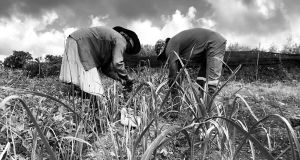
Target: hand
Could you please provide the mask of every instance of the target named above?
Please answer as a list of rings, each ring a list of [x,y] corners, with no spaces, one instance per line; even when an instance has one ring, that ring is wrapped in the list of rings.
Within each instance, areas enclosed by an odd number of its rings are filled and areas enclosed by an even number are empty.
[[[124,90],[127,92],[132,92],[133,88],[133,80],[131,79],[129,79],[125,81],[122,85],[124,86]]]

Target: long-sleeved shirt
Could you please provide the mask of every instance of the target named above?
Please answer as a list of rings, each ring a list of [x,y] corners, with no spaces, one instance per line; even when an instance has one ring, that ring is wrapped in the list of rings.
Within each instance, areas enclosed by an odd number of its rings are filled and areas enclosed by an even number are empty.
[[[188,60],[198,63],[204,63],[215,62],[215,57],[219,57],[221,54],[225,54],[225,50],[226,39],[218,33],[211,30],[206,29],[202,28],[195,28],[193,29],[185,30],[177,34],[169,40],[165,52],[166,56],[170,58],[168,62],[169,66],[169,80],[170,78],[169,85],[172,84],[181,66],[179,62],[177,61],[179,56],[185,64]],[[216,75],[220,75],[220,70],[221,72],[220,66],[223,65],[221,61],[216,62],[222,65],[215,64],[207,64],[210,71],[209,70],[210,77],[214,77],[216,79]],[[225,48],[223,49],[220,53],[220,48]],[[205,54],[206,52],[210,52],[206,55]],[[177,56],[174,52],[178,54]]]
[[[78,30],[72,33],[69,37],[74,39],[77,43],[78,47],[78,51],[81,62],[85,70],[88,70],[94,67],[101,68],[102,72],[108,76],[116,80],[126,80],[128,77],[127,71],[126,71],[123,59],[124,59],[123,55],[125,51],[126,47],[126,39],[120,34],[116,31],[110,28],[102,27],[93,27],[91,28],[87,28]]]
[[[168,58],[169,56],[169,65],[179,59],[178,58],[174,53],[175,52],[184,60],[188,60],[190,56],[191,60],[197,60],[201,57],[203,57],[203,53],[209,49],[209,47],[214,45],[217,44],[223,44],[227,40],[224,38],[218,33],[211,30],[206,29],[202,28],[195,28],[193,29],[185,30],[177,34],[173,37],[170,40],[166,48],[166,54]]]

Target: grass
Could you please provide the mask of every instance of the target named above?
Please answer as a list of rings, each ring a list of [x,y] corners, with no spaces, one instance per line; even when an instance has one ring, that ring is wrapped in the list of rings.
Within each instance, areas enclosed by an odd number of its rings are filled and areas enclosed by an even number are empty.
[[[72,87],[66,86],[59,82],[56,76],[41,79],[37,78],[32,79],[24,77],[20,71],[0,71],[0,101],[4,101],[0,110],[1,119],[0,126],[0,154],[4,149],[8,150],[7,159],[32,159],[41,157],[52,159],[196,159],[299,159],[298,130],[291,127],[287,119],[299,115],[300,95],[300,81],[271,82],[258,82],[246,83],[242,80],[228,81],[216,96],[215,103],[202,99],[197,91],[198,86],[193,82],[193,74],[184,68],[182,72],[187,78],[182,88],[183,102],[179,116],[175,122],[169,119],[167,115],[173,113],[171,103],[167,96],[170,92],[166,84],[166,70],[152,69],[144,66],[132,71],[132,75],[138,80],[134,91],[128,95],[130,99],[125,101],[119,84],[107,78],[103,80],[106,91],[104,97],[99,97],[96,101],[90,98],[82,99],[80,94],[72,91]],[[133,113],[142,117],[142,124],[136,129],[125,127],[119,124],[120,109],[125,106],[132,107]],[[9,150],[6,144],[11,144]]]

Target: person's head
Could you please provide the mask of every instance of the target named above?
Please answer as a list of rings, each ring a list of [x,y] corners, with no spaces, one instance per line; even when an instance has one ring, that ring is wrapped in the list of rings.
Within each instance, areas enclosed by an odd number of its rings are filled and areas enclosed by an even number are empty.
[[[165,61],[167,60],[167,56],[165,52],[167,45],[170,39],[171,38],[167,38],[164,40],[158,40],[155,45],[155,51],[158,57],[156,58],[160,61]]]
[[[112,28],[114,29],[114,30],[118,32],[126,39],[127,44],[126,51],[124,51],[128,54],[134,55],[135,54],[139,53],[139,52],[141,49],[141,47],[139,39],[135,32],[132,31],[119,26],[116,26]]]

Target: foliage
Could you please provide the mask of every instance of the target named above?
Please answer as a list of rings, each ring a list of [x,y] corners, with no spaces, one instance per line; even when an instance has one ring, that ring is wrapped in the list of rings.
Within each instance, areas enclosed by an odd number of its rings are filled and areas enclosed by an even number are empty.
[[[46,55],[45,60],[45,62],[40,62],[39,58],[38,60],[37,58],[36,61],[28,61],[23,68],[27,76],[32,77],[37,77],[35,76],[42,77],[51,76],[55,76],[59,75],[62,61],[62,57],[60,56],[50,55]]]
[[[235,77],[236,69],[228,80],[224,80],[220,90],[212,97],[216,104],[198,93],[199,86],[193,81],[193,75],[184,68],[179,73],[187,77],[181,89],[182,99],[182,104],[180,112],[173,111],[171,102],[168,97],[170,91],[167,86],[166,75],[167,71],[163,69],[153,69],[142,67],[137,69],[133,75],[138,81],[133,93],[128,94],[130,99],[126,100],[119,84],[101,76],[106,88],[105,96],[94,99],[92,97],[83,99],[83,95],[73,90],[70,94],[63,92],[64,85],[58,82],[56,77],[41,79],[26,79],[10,72],[4,72],[0,81],[0,86],[8,86],[14,88],[1,87],[0,101],[16,93],[23,100],[6,100],[5,109],[0,110],[1,119],[0,124],[0,150],[10,141],[12,145],[9,157],[16,159],[49,159],[52,151],[58,159],[182,159],[273,159],[297,159],[298,144],[295,140],[295,133],[284,117],[291,113],[287,111],[280,115],[276,114],[280,108],[275,108],[275,102],[280,101],[285,104],[283,108],[288,109],[289,107],[298,108],[299,104],[299,86],[288,87],[291,91],[296,93],[289,93],[286,88],[279,90],[277,95],[283,90],[282,96],[287,96],[283,98],[275,97],[268,99],[271,93],[263,95],[262,91],[271,87],[260,88],[259,84],[236,82],[230,83],[229,80]],[[119,122],[119,112],[122,107],[131,107],[134,115],[139,115],[142,119],[141,126],[134,128],[121,126]],[[25,102],[36,120],[37,125],[29,119],[23,108]],[[36,129],[38,124],[51,148],[49,151],[37,130]],[[179,114],[179,118],[175,120],[168,118],[171,113]]]
[[[43,73],[41,65],[42,64],[36,61],[28,61],[24,66],[23,68],[25,72],[26,75],[30,77],[34,77],[36,76],[43,77],[42,73]]]
[[[274,44],[270,46],[268,50],[269,52],[276,53],[278,52],[278,49]]]
[[[46,55],[45,59],[46,61],[46,68],[45,75],[48,76],[55,76],[59,75],[62,61],[62,56],[52,55]]]
[[[141,52],[140,50],[139,56],[149,56],[156,55],[155,51],[154,50],[154,46],[150,45],[142,45]]]
[[[230,51],[249,51],[252,49],[250,47],[241,45],[237,43],[232,43],[234,44],[230,44],[227,46],[227,50]]]
[[[49,55],[49,54],[45,56],[45,61],[50,64],[58,64],[62,62],[62,56],[58,55]]]
[[[300,46],[299,42],[298,45],[293,38],[293,37],[291,34],[287,39],[285,44],[283,46],[283,50],[282,48],[281,53],[290,54],[300,54]]]
[[[13,51],[13,55],[11,55],[5,58],[4,61],[4,67],[15,69],[19,69],[23,68],[23,67],[26,63],[27,61],[32,60],[32,57],[30,53],[29,52],[19,51]]]

